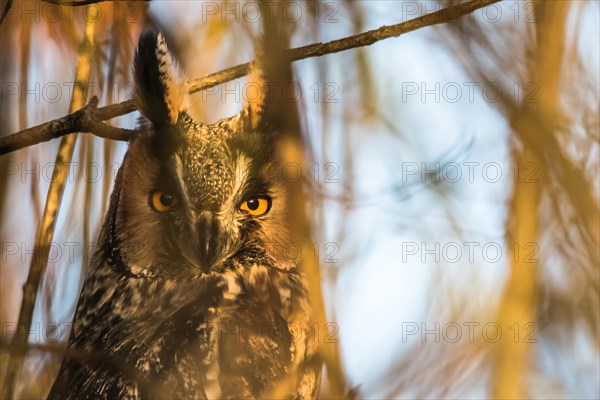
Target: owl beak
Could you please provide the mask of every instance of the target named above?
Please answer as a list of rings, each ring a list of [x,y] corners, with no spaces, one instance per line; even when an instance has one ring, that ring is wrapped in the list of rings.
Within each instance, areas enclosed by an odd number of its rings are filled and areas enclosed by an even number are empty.
[[[219,223],[213,213],[209,212],[204,212],[200,214],[197,224],[198,244],[198,257],[201,267],[204,272],[208,272],[213,266],[220,256],[220,248],[218,240],[219,234]]]

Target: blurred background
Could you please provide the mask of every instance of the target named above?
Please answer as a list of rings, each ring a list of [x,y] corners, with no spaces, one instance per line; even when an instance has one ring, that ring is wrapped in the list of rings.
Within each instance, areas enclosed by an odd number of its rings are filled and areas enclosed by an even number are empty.
[[[518,385],[520,395],[529,398],[600,398],[599,196],[600,156],[600,7],[598,1],[505,1],[485,6],[468,15],[361,48],[292,63],[296,84],[289,91],[298,101],[306,147],[306,164],[299,169],[310,197],[314,239],[328,324],[318,328],[320,339],[339,347],[345,387],[360,398],[482,398],[502,394],[502,386]],[[67,115],[74,85],[77,60],[86,22],[95,26],[87,99],[98,95],[101,106],[128,100],[133,94],[131,64],[139,33],[150,22],[160,27],[191,80],[254,59],[253,40],[260,34],[262,21],[255,1],[105,1],[84,6],[58,5],[51,1],[1,1],[1,10],[8,10],[0,27],[1,57],[0,137]],[[29,343],[65,346],[82,281],[115,178],[127,145],[86,134],[78,136],[28,336]],[[37,227],[42,218],[59,142],[55,139],[0,157],[0,196],[2,381],[34,248]],[[436,12],[456,1],[292,1],[275,5],[291,29],[291,47],[329,41]],[[237,113],[244,103],[244,77],[192,95],[191,115],[206,123]],[[61,362],[57,352],[30,351],[15,391],[22,398],[44,398]],[[134,129],[139,114],[135,112],[109,121],[115,126]],[[322,398],[334,397],[325,377]]]

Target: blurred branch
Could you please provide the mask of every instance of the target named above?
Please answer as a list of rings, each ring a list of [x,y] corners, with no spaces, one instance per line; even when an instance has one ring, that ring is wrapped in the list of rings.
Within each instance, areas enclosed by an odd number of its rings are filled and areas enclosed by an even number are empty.
[[[27,279],[23,287],[23,293],[16,331],[11,343],[16,346],[27,343],[27,332],[30,328],[40,282],[46,268],[56,222],[68,176],[66,167],[71,161],[77,137],[76,135],[67,135],[62,138],[59,147],[45,206],[43,217],[37,229],[35,246]],[[91,67],[91,58],[94,53],[95,18],[88,18],[85,26],[84,33],[77,61],[74,86],[69,108],[69,112],[73,113],[85,105],[85,89],[89,82]],[[17,379],[21,372],[24,361],[24,356],[11,352],[9,357],[6,374],[3,383],[2,398],[8,400],[13,398]],[[81,114],[80,121],[88,120],[92,128],[98,128],[90,119],[85,117],[89,110],[87,106],[88,111],[79,110]],[[97,104],[97,99],[89,103],[92,110]],[[90,10],[94,15],[98,10]],[[101,132],[106,132],[104,128],[99,128]]]
[[[516,183],[510,209],[511,211],[508,221],[510,225],[509,236],[512,260],[510,272],[500,305],[497,320],[504,333],[516,329],[517,335],[520,339],[520,333],[526,330],[527,326],[536,320],[535,309],[536,286],[538,270],[538,262],[534,259],[529,259],[523,255],[523,251],[528,245],[537,243],[539,228],[539,218],[538,214],[541,194],[541,184],[537,182],[528,182],[524,180],[520,180]],[[492,398],[513,399],[529,398],[529,394],[525,392],[523,384],[528,368],[529,344],[527,340],[519,340],[510,335],[505,335],[500,340],[496,356],[496,367],[492,390]],[[522,176],[527,172],[525,166],[533,162],[539,164],[539,160],[529,149],[525,149],[516,156],[516,163]]]
[[[22,357],[26,356],[31,351],[33,351],[56,355],[66,360],[81,361],[95,366],[103,370],[115,371],[134,382],[142,382],[143,380],[135,368],[127,368],[125,360],[115,356],[107,357],[105,353],[98,352],[86,351],[71,347],[67,347],[66,343],[61,343],[57,344],[51,343],[16,343],[13,341],[9,343],[3,340],[0,343],[0,353],[7,352],[11,354],[16,354]],[[151,384],[146,390],[151,393],[158,393],[157,385]]]
[[[25,355],[28,351],[32,350],[56,354],[63,355],[67,349],[66,343],[54,344],[23,343],[18,343],[3,341],[0,342],[0,352],[8,352]]]
[[[0,17],[0,25],[1,25],[8,14],[13,3],[13,0],[8,0],[3,11],[1,16]]]
[[[306,165],[306,156],[298,106],[281,92],[268,90],[254,112],[262,117],[259,123],[270,128],[273,134],[271,137],[277,162],[281,165]],[[315,343],[305,339],[304,357],[316,360],[290,372],[267,396],[274,398],[288,397],[305,377],[311,377],[316,393],[302,393],[299,397],[316,397],[321,380],[321,370],[324,361],[334,398],[345,398],[344,393],[346,383],[337,344],[326,341]],[[287,21],[281,18],[268,19],[263,17],[263,28],[262,43],[257,59],[265,82],[278,82],[285,85],[294,81],[291,63],[294,50],[288,51],[290,39],[290,28]],[[301,180],[285,180],[285,200],[288,211],[287,215],[290,239],[299,245],[303,254],[309,254],[312,243],[312,223],[308,209],[308,197]],[[301,323],[308,333],[309,325],[315,322],[320,326],[326,326],[326,315],[321,288],[321,274],[319,268],[319,262],[312,257],[301,257],[297,266],[306,280],[310,311],[293,322]],[[275,15],[281,15],[276,10]],[[278,6],[284,7],[285,3]],[[302,52],[302,48],[296,50]]]
[[[73,6],[73,7],[89,5],[104,2],[113,1],[120,2],[118,1],[127,2],[148,2],[151,0],[86,0],[74,1],[52,0],[40,0],[43,2],[59,5],[66,6]]]
[[[523,256],[522,252],[527,245],[538,243],[540,222],[539,218],[541,193],[545,176],[543,167],[554,160],[543,159],[541,150],[550,146],[540,140],[556,146],[552,129],[541,129],[535,120],[560,120],[560,93],[559,86],[562,62],[565,52],[566,22],[570,6],[569,2],[538,2],[539,10],[543,13],[543,18],[538,15],[536,27],[537,45],[530,74],[533,81],[538,82],[540,89],[540,102],[534,107],[527,107],[512,110],[510,122],[515,133],[523,145],[523,149],[515,149],[516,163],[523,177],[528,163],[533,163],[541,166],[542,176],[538,179],[530,181],[519,179],[516,183],[511,205],[511,215],[507,222],[512,252],[512,264],[510,274],[498,313],[498,320],[503,330],[514,328],[519,332],[536,319],[536,303],[538,271],[538,261]],[[507,334],[499,343],[492,396],[496,398],[526,398],[531,396],[524,390],[529,363],[530,344],[525,340],[515,340]]]
[[[295,61],[320,56],[371,45],[379,41],[395,37],[425,27],[452,21],[475,10],[499,1],[501,0],[474,0],[469,2],[456,5],[410,20],[390,26],[383,26],[377,29],[340,39],[324,43],[317,43],[289,50],[288,56],[291,61]],[[5,154],[32,145],[53,139],[76,131],[57,131],[58,126],[50,124],[71,117],[69,116],[0,138],[0,155]],[[188,83],[190,93],[198,92],[247,75],[253,62],[248,62],[194,80]],[[97,119],[103,121],[127,114],[137,109],[134,100],[128,100],[120,103],[99,108],[94,113]],[[125,129],[120,132],[110,132],[116,137],[107,137],[116,140],[127,140]],[[22,140],[15,138],[26,133],[31,136],[28,140]],[[94,131],[88,131],[101,137],[105,137]],[[21,144],[17,147],[13,144]],[[32,135],[32,131],[37,133]]]

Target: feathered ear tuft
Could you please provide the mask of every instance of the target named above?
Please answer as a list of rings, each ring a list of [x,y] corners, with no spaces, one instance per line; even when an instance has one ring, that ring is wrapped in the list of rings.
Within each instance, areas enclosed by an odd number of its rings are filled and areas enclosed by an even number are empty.
[[[251,126],[254,128],[258,128],[261,124],[263,119],[265,98],[266,92],[263,70],[259,65],[252,66],[252,68],[248,76],[247,87],[248,85],[248,92],[246,108],[250,119]]]
[[[266,100],[267,92],[264,70],[264,63],[263,52],[260,46],[255,46],[255,61],[252,65],[247,80],[247,96],[245,108],[249,118],[252,128],[256,129],[262,124],[264,117],[264,109]]]
[[[189,96],[187,88],[185,75],[168,50],[164,37],[156,28],[152,27],[144,30],[140,37],[134,61],[134,72],[136,88],[135,95],[141,111],[144,116],[151,121],[154,126],[158,128],[175,124],[181,112],[187,111],[189,104]]]

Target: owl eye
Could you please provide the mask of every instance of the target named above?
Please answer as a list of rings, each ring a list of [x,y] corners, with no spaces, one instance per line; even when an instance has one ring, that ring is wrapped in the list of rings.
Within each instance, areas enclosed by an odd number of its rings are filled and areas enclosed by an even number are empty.
[[[246,200],[239,206],[240,210],[244,211],[254,216],[260,216],[266,214],[270,210],[272,202],[270,198],[266,197],[257,197]]]
[[[149,201],[151,208],[158,212],[163,212],[167,211],[177,204],[176,197],[169,193],[159,191],[155,191],[150,194]]]

